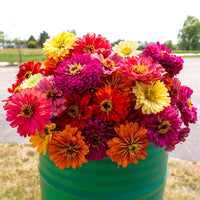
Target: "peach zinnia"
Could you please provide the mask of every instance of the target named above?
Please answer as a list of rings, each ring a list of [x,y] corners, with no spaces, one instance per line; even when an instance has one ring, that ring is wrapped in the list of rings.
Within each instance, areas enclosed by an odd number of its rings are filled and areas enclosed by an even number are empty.
[[[73,128],[69,125],[67,125],[63,131],[64,132],[58,133],[53,135],[51,142],[49,143],[48,154],[50,154],[50,160],[54,161],[55,165],[61,169],[68,168],[72,166],[75,170],[76,166],[81,167],[83,162],[84,163],[88,163],[85,157],[89,152],[89,147],[85,144],[83,135],[82,137],[80,130],[79,132],[77,127]]]
[[[147,131],[143,125],[139,127],[139,123],[135,122],[136,123],[126,121],[125,124],[121,124],[120,126],[115,128],[116,133],[117,131],[118,137],[113,138],[107,142],[109,149],[107,150],[107,154],[111,159],[112,161],[116,161],[119,166],[122,165],[123,167],[127,167],[127,165],[133,162],[134,163],[138,163],[138,159],[140,158],[144,160],[146,158],[147,154],[145,151],[148,146],[149,148],[149,144],[147,141]]]

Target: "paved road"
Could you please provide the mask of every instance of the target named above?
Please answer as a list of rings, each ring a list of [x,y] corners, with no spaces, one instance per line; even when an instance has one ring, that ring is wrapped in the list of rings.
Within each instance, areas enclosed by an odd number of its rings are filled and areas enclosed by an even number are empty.
[[[179,76],[178,76],[184,85],[191,87],[194,91],[192,98],[193,103],[198,109],[198,117],[200,120],[200,77],[199,79],[200,73],[200,57],[196,58],[184,58],[184,69]],[[198,120],[197,124],[191,126],[191,131],[190,135],[185,143],[177,145],[176,150],[169,154],[172,157],[178,158],[191,161],[200,161],[200,144],[199,146],[200,140],[200,123]],[[5,116],[6,112],[2,109],[3,104],[4,103],[0,102],[0,143],[27,143],[29,139],[27,138],[22,138],[16,133],[16,129],[10,128],[9,123],[5,120]],[[9,94],[7,91],[7,87],[11,86],[15,79],[18,68],[13,66],[8,67],[0,67],[0,100],[5,99]]]

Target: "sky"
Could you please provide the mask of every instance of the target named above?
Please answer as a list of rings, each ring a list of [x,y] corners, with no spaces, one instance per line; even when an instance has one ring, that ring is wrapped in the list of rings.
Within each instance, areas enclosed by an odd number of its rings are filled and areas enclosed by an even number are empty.
[[[102,35],[112,42],[121,39],[132,41],[151,42],[159,41],[162,43],[171,40],[175,45],[177,42],[178,31],[183,27],[183,24],[188,15],[196,17],[200,20],[200,0],[164,0],[166,1],[158,0],[84,0],[19,0],[0,0],[0,31],[3,31],[6,35],[6,39],[15,39],[13,38],[28,39],[32,35],[38,40],[40,33],[44,31],[48,32],[51,37],[65,31],[74,29],[79,38],[87,33],[94,33]]]

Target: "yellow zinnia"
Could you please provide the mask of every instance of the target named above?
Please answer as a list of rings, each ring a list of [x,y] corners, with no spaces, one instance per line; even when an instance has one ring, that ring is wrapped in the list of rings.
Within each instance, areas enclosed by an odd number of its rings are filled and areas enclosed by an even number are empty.
[[[37,151],[39,155],[43,150],[43,155],[45,155],[47,151],[49,142],[51,141],[52,135],[52,129],[53,131],[56,127],[57,126],[53,123],[49,124],[51,125],[45,125],[44,131],[43,133],[39,133],[37,130],[35,135],[31,135],[31,137],[29,141],[30,142],[32,143],[32,147],[34,148],[37,147]]]
[[[119,55],[123,57],[132,56],[134,56],[138,54],[138,51],[135,50],[139,47],[139,45],[137,41],[132,42],[134,41],[124,41],[126,42],[121,41],[121,43],[120,41],[118,45],[117,43],[114,47],[114,51]]]
[[[55,36],[51,39],[48,39],[45,41],[43,50],[47,55],[48,53],[49,58],[53,57],[54,58],[61,56],[65,56],[69,51],[70,48],[71,50],[73,45],[76,40],[76,36],[72,33],[67,32],[63,31],[62,33]]]
[[[166,88],[164,83],[159,81],[155,81],[157,82],[152,82],[152,84],[151,85],[147,85],[140,82],[136,82],[136,86],[135,86],[132,91],[136,96],[136,102],[135,109],[137,109],[141,108],[143,113],[146,114],[157,113],[161,111],[166,107],[170,105],[170,99],[167,88]]]
[[[38,73],[39,74],[30,75],[32,76],[28,79],[25,79],[20,87],[23,89],[30,88],[31,88],[35,87],[41,78],[43,77],[42,74]]]

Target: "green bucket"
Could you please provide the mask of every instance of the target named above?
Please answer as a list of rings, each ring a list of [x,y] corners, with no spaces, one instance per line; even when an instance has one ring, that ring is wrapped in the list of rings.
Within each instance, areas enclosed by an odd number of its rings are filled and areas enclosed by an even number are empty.
[[[145,160],[139,160],[138,164],[130,164],[125,168],[121,167],[117,167],[115,162],[113,162],[108,158],[98,161],[92,161],[83,164],[81,168],[66,168],[62,170],[55,166],[53,162],[49,159],[49,155],[40,155],[39,160],[39,168],[41,183],[41,192],[42,200],[136,200],[161,200],[163,199],[165,183],[168,171],[167,162],[168,164],[168,153],[162,148],[157,148],[151,144],[147,151],[148,155]]]

